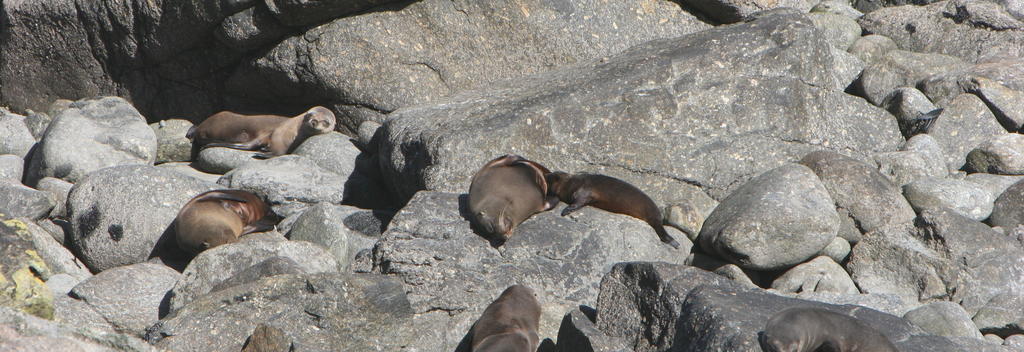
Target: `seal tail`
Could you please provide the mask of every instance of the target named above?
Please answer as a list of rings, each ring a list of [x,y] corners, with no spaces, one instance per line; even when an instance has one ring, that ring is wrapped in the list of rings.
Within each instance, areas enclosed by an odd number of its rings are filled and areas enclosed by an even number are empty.
[[[680,248],[679,242],[669,235],[662,224],[654,221],[647,222],[655,231],[661,240],[663,242],[671,246],[676,249]]]

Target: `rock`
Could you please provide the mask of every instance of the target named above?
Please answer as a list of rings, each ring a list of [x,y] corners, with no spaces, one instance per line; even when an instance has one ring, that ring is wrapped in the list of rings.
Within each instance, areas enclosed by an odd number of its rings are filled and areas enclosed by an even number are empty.
[[[53,274],[65,273],[70,275],[80,281],[88,278],[92,276],[86,266],[67,249],[58,242],[54,240],[53,236],[46,230],[32,222],[23,219],[7,220],[6,224],[17,231],[21,238],[25,239],[30,241],[37,254],[44,262]],[[45,281],[50,277],[44,277]]]
[[[983,339],[993,344],[1002,345],[1003,343],[1003,339],[997,335],[993,334],[984,334]]]
[[[889,294],[843,294],[827,292],[804,292],[797,294],[790,293],[788,294],[773,290],[769,290],[768,292],[799,299],[825,303],[836,305],[850,305],[861,306],[877,310],[881,312],[897,316],[901,316],[912,309],[920,306],[922,304],[916,301],[908,302],[898,296]]]
[[[810,9],[810,13],[823,13],[841,15],[848,17],[854,20],[864,15],[863,13],[853,8],[849,3],[836,0],[823,0]]]
[[[294,261],[306,273],[337,272],[338,263],[321,247],[312,243],[297,241],[241,241],[216,247],[202,252],[192,260],[183,272],[184,277],[175,284],[170,297],[169,304],[170,312],[176,312],[191,302],[212,291],[214,287],[255,265],[274,257],[283,257]],[[266,271],[261,271],[256,274],[276,274],[280,271],[266,265]]]
[[[733,23],[756,18],[759,11],[768,10],[780,7],[787,7],[796,9],[803,13],[808,12],[814,4],[812,2],[798,1],[768,2],[748,2],[724,0],[705,0],[701,1],[688,1],[687,5],[695,7],[699,11],[719,22],[726,23]]]
[[[1024,92],[1017,90],[1010,89],[997,82],[987,78],[981,77],[974,77],[966,88],[967,91],[976,95],[985,103],[1002,125],[1005,128],[1009,131],[1017,131],[1024,127]]]
[[[36,188],[40,191],[43,191],[48,193],[52,202],[55,205],[50,213],[50,217],[65,217],[67,214],[67,206],[66,208],[67,199],[73,184],[63,180],[51,177],[46,177],[38,181]]]
[[[379,155],[375,154],[359,153],[355,160],[355,168],[345,184],[345,190],[343,204],[369,209],[394,210],[400,209],[401,205],[393,194],[384,183],[384,179],[380,169]]]
[[[936,178],[925,178],[905,185],[902,192],[916,212],[932,209],[950,208],[963,215],[979,221],[988,218],[993,210],[994,200],[989,192],[974,183],[960,180]]]
[[[982,352],[1016,352],[986,340],[964,337],[949,338],[931,335],[921,335],[917,336],[913,336],[896,344],[897,348],[901,351],[916,352],[952,352],[973,351]]]
[[[23,158],[27,156],[31,148],[36,144],[36,140],[26,125],[25,121],[25,117],[11,113],[4,109],[0,109],[0,135],[4,136],[3,140],[0,140],[0,155],[7,154],[11,154]]]
[[[758,287],[743,269],[733,264],[727,264],[716,268],[718,269],[713,270],[714,273],[730,279],[731,280],[741,285],[748,287]]]
[[[920,133],[927,133],[927,130],[920,130],[920,118],[936,109],[936,106],[920,91],[915,88],[909,87],[901,87],[892,91],[884,100],[881,106],[896,116],[901,131],[906,138],[910,138]]]
[[[966,176],[965,180],[976,184],[992,194],[993,199],[998,199],[999,196],[1011,186],[1019,181],[1024,180],[1024,176],[995,175],[986,173],[974,173]]]
[[[1016,57],[1010,58],[996,58],[991,61],[963,67],[959,69],[935,74],[918,83],[918,88],[929,97],[932,101],[941,106],[948,106],[953,99],[962,94],[967,93],[977,96],[977,79],[988,79],[998,82],[1008,88],[1020,91],[1024,89],[1024,77],[1020,73],[1024,68],[1024,61]]]
[[[289,240],[298,241],[306,241],[318,244],[325,247],[338,264],[338,271],[343,272],[348,271],[353,259],[358,252],[364,249],[371,249],[379,236],[379,226],[377,237],[363,235],[360,231],[349,227],[350,223],[360,221],[366,212],[355,207],[334,205],[321,203],[311,207],[302,213],[292,226],[288,233]],[[354,220],[348,220],[351,216]]]
[[[59,219],[44,219],[36,221],[36,224],[45,229],[54,239],[63,246],[65,243],[65,237],[69,229],[70,225],[67,221]]]
[[[565,315],[559,328],[557,342],[558,340],[557,350],[561,352],[621,352],[632,351],[621,339],[608,336],[598,330],[591,319],[584,312],[579,309],[572,309]]]
[[[1018,182],[1009,187],[996,198],[991,216],[987,222],[994,226],[999,226],[1010,229],[1024,223],[1024,183]]]
[[[984,172],[1003,175],[1024,175],[1024,135],[1013,133],[1005,133],[1007,134],[998,135],[971,151],[967,156],[967,163],[965,167],[976,172]]]
[[[870,34],[858,38],[847,50],[866,64],[871,64],[885,56],[890,51],[898,49],[896,43],[888,37],[876,34]]]
[[[877,105],[881,105],[894,90],[901,87],[914,87],[919,82],[934,74],[961,69],[968,64],[955,57],[938,54],[920,53],[896,49],[889,50],[882,56],[872,61],[864,60],[869,63],[865,68],[859,81],[859,88],[867,100]]]
[[[643,260],[682,263],[691,246],[683,234],[667,229],[683,245],[678,250],[661,242],[647,224],[634,218],[587,207],[566,217],[550,212],[539,213],[519,225],[510,239],[496,249],[484,238],[474,233],[460,210],[465,208],[465,197],[450,193],[420,192],[394,218],[373,250],[374,272],[396,277],[405,283],[413,309],[417,314],[421,337],[415,345],[447,350],[453,350],[483,310],[501,290],[515,283],[526,285],[534,289],[543,308],[539,332],[542,337],[555,337],[564,312],[582,304],[593,306],[597,298],[597,288],[603,274],[617,262]]]
[[[234,14],[225,19],[215,31],[214,34],[218,40],[225,45],[241,52],[246,52],[271,45],[287,34],[289,30],[276,19],[267,7],[257,5]]]
[[[0,155],[0,179],[5,179],[20,182],[22,178],[24,169],[24,161],[20,156],[9,154]]]
[[[797,265],[784,273],[772,283],[772,288],[784,292],[800,293],[805,292],[830,292],[844,294],[857,294],[859,291],[850,277],[845,270],[829,257],[821,256],[803,264]]]
[[[183,162],[191,160],[191,140],[186,138],[186,134],[193,125],[190,121],[179,119],[160,120],[162,121],[148,125],[156,133],[157,140],[157,149],[155,163],[159,164],[169,162]]]
[[[360,153],[360,151],[347,136],[337,132],[329,133],[310,137],[294,150],[293,154],[305,156],[324,169],[335,173],[343,177],[348,178],[354,171],[357,157]]]
[[[690,266],[651,262],[632,262],[615,264],[601,281],[600,294],[598,299],[596,324],[599,330],[608,336],[625,341],[630,351],[649,351],[665,349],[672,345],[672,338],[680,327],[677,322],[683,312],[681,311],[689,292],[703,284],[740,287],[725,278]]]
[[[341,17],[385,4],[396,2],[396,0],[375,0],[349,1],[335,0],[312,2],[297,0],[267,0],[266,4],[272,14],[282,23],[289,26],[305,26]]]
[[[260,324],[254,330],[247,340],[241,352],[273,352],[292,351],[294,347],[291,339],[285,332],[278,328],[265,324]]]
[[[702,248],[744,268],[760,270],[775,270],[787,268],[802,262],[818,253],[830,243],[838,231],[840,223],[833,201],[825,187],[811,169],[799,164],[788,164],[767,172],[742,185],[720,203],[706,220],[698,239]]]
[[[234,274],[230,277],[214,285],[209,291],[216,292],[224,289],[257,281],[265,277],[289,274],[306,274],[308,269],[299,264],[294,260],[285,256],[273,256],[268,259],[262,261]]]
[[[818,12],[812,12],[806,16],[813,22],[827,42],[836,48],[845,51],[861,36],[861,28],[854,19],[844,15]]]
[[[947,174],[944,162],[934,164],[927,161],[925,156],[918,152],[912,151],[899,151],[893,152],[878,153],[874,157],[879,172],[890,180],[896,186],[901,187],[918,180],[931,177],[938,178],[942,178]]]
[[[377,149],[377,132],[381,126],[380,123],[373,121],[365,121],[359,125],[357,133],[358,137],[358,143],[363,147],[361,148],[368,151],[371,153],[376,153]]]
[[[995,2],[980,1],[949,0],[936,2],[926,6],[902,6],[886,8],[870,12],[858,21],[866,31],[891,37],[903,51],[930,52],[960,57],[974,63],[993,56],[1008,56],[1019,57],[1024,56],[1024,36],[1019,33],[1024,26],[1020,21],[1007,14],[1005,9]]]
[[[240,68],[226,84],[232,98],[240,105],[293,106],[325,105],[337,112],[340,130],[356,131],[362,121],[383,122],[385,115],[402,107],[437,101],[456,92],[490,85],[494,83],[605,57],[622,51],[634,45],[662,38],[672,38],[711,27],[674,3],[661,1],[646,3],[575,0],[554,3],[538,2],[514,6],[495,6],[474,2],[453,3],[445,0],[430,0],[384,7],[387,11],[376,11],[337,19],[309,30],[303,35],[286,39]],[[271,0],[275,4],[292,4],[303,7],[348,6],[357,2],[325,1]]]
[[[409,347],[417,332],[411,326],[413,312],[402,285],[398,280],[372,275],[358,275],[338,273],[274,276],[251,283],[234,287],[202,297],[153,326],[147,336],[147,340],[159,348],[175,351],[240,351],[243,343],[256,326],[263,324],[270,324],[280,329],[305,350],[331,350],[342,346],[351,351],[399,350],[403,346]],[[212,332],[210,326],[220,327]]]
[[[41,139],[46,129],[52,120],[53,119],[49,114],[41,112],[31,112],[25,117],[24,122],[26,126],[30,131],[34,139],[37,141]]]
[[[862,232],[870,232],[889,223],[911,221],[916,216],[912,207],[900,193],[900,189],[870,165],[834,152],[821,151],[808,154],[800,162],[815,173],[837,207],[847,210]]]
[[[66,292],[55,298],[55,312],[53,321],[58,322],[66,326],[74,327],[80,329],[88,329],[96,331],[110,332],[114,332],[114,328],[105,320],[103,316],[85,302],[71,297]]]
[[[381,131],[380,167],[386,181],[403,203],[419,190],[464,191],[474,171],[497,154],[516,153],[555,169],[600,173],[620,178],[642,189],[658,203],[672,204],[665,194],[688,188],[719,200],[752,177],[818,149],[847,150],[852,156],[866,160],[871,153],[894,150],[901,140],[891,115],[847,94],[821,87],[835,87],[830,49],[807,18],[787,10],[774,10],[750,22],[712,29],[684,37],[647,43],[600,63],[582,65],[553,74],[528,77],[491,88],[459,94],[444,103],[407,108],[393,113]],[[711,130],[705,121],[714,121],[734,128]],[[765,48],[754,56],[744,48]],[[744,112],[733,111],[733,106],[744,106]]]
[[[983,307],[977,310],[972,319],[975,325],[979,328],[982,333],[995,333],[1003,336],[1007,336],[1024,332],[1024,319],[1022,319],[1022,305],[1024,301],[1019,295],[1005,293],[996,296]]]
[[[203,172],[193,168],[191,163],[177,162],[170,162],[157,165],[157,167],[165,168],[181,175],[188,176],[204,182],[216,183],[222,175]]]
[[[907,312],[903,318],[918,326],[930,334],[948,337],[955,337],[960,336],[965,337],[982,338],[982,335],[971,320],[969,315],[962,307],[955,303],[951,302],[933,302]]]
[[[76,286],[82,280],[66,273],[57,273],[46,280],[46,284],[55,298],[59,298],[67,295],[75,285]]]
[[[146,352],[156,352],[157,350],[138,338],[117,333],[93,329],[84,329],[79,325],[67,326],[19,312],[6,307],[0,307],[0,349],[7,351],[40,351],[44,352],[73,351],[98,352],[115,351]]]
[[[71,223],[71,231],[68,237],[68,245],[92,271],[97,272],[119,266],[143,262],[152,255],[159,245],[173,239],[173,230],[169,228],[181,207],[197,194],[222,187],[182,175],[166,169],[152,166],[134,166],[128,165],[108,168],[94,172],[76,184],[67,197],[68,217]]]
[[[709,198],[707,202],[694,202],[670,205],[666,207],[664,216],[665,224],[676,228],[684,232],[691,241],[695,241],[699,234],[706,219],[719,203]]]
[[[46,286],[44,280],[53,274],[45,263],[38,255],[31,242],[20,235],[11,220],[6,220],[6,216],[0,216],[4,221],[0,221],[0,307],[9,308],[46,319],[52,319],[53,313],[53,295]]]
[[[255,157],[256,155],[262,153],[257,151],[248,151],[219,147],[210,147],[201,150],[192,165],[196,169],[207,173],[218,174],[225,174],[246,164],[260,160]]]
[[[23,185],[17,181],[0,179],[0,199],[4,200],[0,205],[0,213],[4,214],[11,217],[28,218],[32,220],[36,220],[44,218],[49,215],[55,204],[47,192],[39,191]]]
[[[959,271],[955,265],[935,251],[928,248],[919,240],[912,224],[893,224],[867,234],[854,246],[847,263],[845,267],[860,290],[865,293],[893,294],[908,302],[943,300],[951,300],[955,292],[949,286],[955,286],[959,279]]]
[[[161,316],[167,313],[167,301],[165,296],[183,275],[164,265],[148,263],[140,263],[109,269],[85,280],[73,288],[69,295],[85,302],[103,316],[117,331],[140,336],[144,335],[147,328],[157,322]]]
[[[954,170],[960,169],[966,163],[966,157],[970,151],[997,136],[1005,134],[1006,132],[981,100],[971,94],[961,94],[952,100],[936,120],[929,131],[930,135],[935,138],[942,147],[949,167]]]
[[[131,105],[120,97],[105,97],[77,101],[61,112],[48,127],[33,156],[29,161],[26,178],[29,185],[35,185],[38,180],[44,177],[54,177],[73,183],[78,183],[90,172],[107,167],[122,165],[152,165],[155,160],[158,146],[156,136],[152,129],[147,126],[145,118]]]
[[[235,189],[248,190],[264,197],[278,215],[286,217],[299,212],[312,204],[323,202],[338,204],[342,202],[345,189],[345,177],[320,167],[311,159],[297,155],[285,155],[269,159],[250,162],[225,174],[217,183]]]
[[[1020,334],[1012,335],[1004,339],[1003,345],[1017,348],[1018,349],[1024,349],[1024,335]]]
[[[846,91],[859,77],[866,64],[853,55],[843,50],[833,47],[831,50],[835,64],[833,69],[837,84],[835,87],[840,90]]]
[[[849,254],[852,248],[849,242],[845,239],[838,236],[832,240],[832,242],[821,251],[820,255],[829,257],[830,258],[837,263],[842,263]]]
[[[700,253],[691,253],[683,264],[693,266],[722,276],[728,278],[736,283],[749,287],[759,287],[753,281],[764,282],[763,277],[760,273],[752,270],[741,268],[733,264],[724,261],[716,257]]]

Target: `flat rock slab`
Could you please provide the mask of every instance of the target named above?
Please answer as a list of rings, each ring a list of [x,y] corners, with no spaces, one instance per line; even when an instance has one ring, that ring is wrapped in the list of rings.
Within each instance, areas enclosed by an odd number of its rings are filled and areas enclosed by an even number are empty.
[[[111,269],[100,273],[80,283],[71,290],[71,295],[86,302],[118,331],[135,335],[142,336],[148,327],[157,322],[160,316],[167,313],[167,303],[165,299],[169,291],[182,276],[179,272],[160,264],[140,263]]]

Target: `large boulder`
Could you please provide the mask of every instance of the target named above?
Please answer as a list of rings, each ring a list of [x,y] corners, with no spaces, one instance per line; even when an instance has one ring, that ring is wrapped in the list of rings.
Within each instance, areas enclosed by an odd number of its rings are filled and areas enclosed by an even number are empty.
[[[504,289],[513,284],[523,284],[534,289],[543,307],[540,328],[541,337],[555,337],[564,312],[581,305],[593,306],[597,299],[597,289],[602,276],[617,262],[641,260],[683,263],[691,245],[682,233],[668,229],[684,247],[676,249],[661,242],[647,224],[634,218],[587,207],[568,217],[558,216],[554,211],[537,214],[519,225],[509,240],[497,248],[492,247],[487,239],[474,233],[464,214],[465,197],[450,193],[420,192],[394,218],[373,252],[375,272],[399,278],[405,284],[422,335],[415,346],[440,350],[453,350],[485,307]]]
[[[895,150],[902,140],[891,115],[839,90],[832,74],[833,60],[830,48],[807,18],[790,10],[773,10],[750,22],[716,28],[677,38],[648,42],[610,58],[457,95],[442,103],[409,108],[392,113],[381,130],[381,167],[384,177],[400,198],[407,201],[418,190],[462,191],[468,187],[471,174],[494,156],[513,152],[556,169],[604,173],[631,182],[660,202],[675,203],[668,194],[698,187],[719,200],[735,187],[761,173],[818,149],[845,150],[864,161],[874,152]]]
[[[870,232],[890,222],[903,222],[911,220],[916,216],[911,206],[901,194],[900,189],[870,165],[834,152],[822,151],[808,154],[800,162],[811,169],[818,177],[837,207],[845,209],[856,222],[862,232]]]
[[[346,177],[323,168],[307,157],[296,155],[285,155],[265,160],[251,161],[229,172],[218,180],[219,184],[232,188],[250,191],[263,197],[278,215],[289,216],[296,214],[314,204],[322,202],[341,204],[343,200]]]
[[[935,335],[950,337],[962,336],[980,339],[982,335],[965,310],[957,304],[952,302],[933,302],[928,304],[907,312],[904,316],[904,318],[928,332]]]
[[[153,326],[146,339],[160,348],[173,351],[239,351],[248,337],[259,324],[267,324],[277,328],[292,337],[301,350],[324,351],[341,348],[347,351],[396,351],[408,346],[417,334],[423,334],[411,326],[413,313],[402,284],[395,279],[363,274],[322,273],[316,274],[275,276],[208,295],[197,300]]]
[[[226,84],[239,106],[326,105],[339,113],[339,128],[355,131],[363,120],[382,121],[385,114],[406,106],[431,102],[465,89],[487,86],[495,82],[612,55],[633,45],[661,38],[670,38],[710,28],[674,2],[662,0],[641,3],[592,0],[548,1],[529,1],[515,4],[483,3],[472,1],[429,0],[384,7],[385,11],[373,11],[338,19],[287,39],[243,65]],[[326,7],[346,7],[363,2],[272,0],[267,2],[282,21],[291,22],[290,14]]]
[[[1019,225],[1024,224],[1024,182],[1018,181],[1005,189],[995,200],[993,210],[989,222],[991,225],[1011,229]]]
[[[290,240],[311,242],[323,246],[338,263],[338,271],[348,271],[356,255],[361,251],[371,249],[379,237],[381,231],[380,224],[376,224],[376,229],[362,227],[366,220],[374,219],[372,212],[349,206],[342,206],[324,203],[320,203],[304,211],[291,226],[287,234]]]
[[[63,273],[68,274],[78,280],[82,280],[88,278],[92,275],[83,263],[77,258],[66,248],[60,243],[46,230],[33,222],[22,219],[15,219],[4,222],[17,232],[22,238],[31,241],[35,250],[38,255],[47,265],[53,274],[59,274]],[[49,278],[42,278],[48,280]]]
[[[1000,124],[991,111],[977,96],[965,93],[957,95],[945,106],[945,110],[938,116],[928,132],[938,143],[942,147],[949,170],[959,170],[965,165],[968,155],[971,151],[996,137],[1004,135],[1006,131]]]
[[[29,163],[26,179],[31,186],[44,177],[55,177],[74,183],[83,179],[88,173],[106,167],[122,165],[152,165],[156,158],[158,142],[155,132],[146,124],[146,119],[130,104],[120,97],[103,97],[105,98],[87,99],[73,103],[59,114],[49,126]]]
[[[304,26],[340,17],[344,15],[359,12],[376,6],[398,1],[396,0],[363,0],[359,1],[339,0],[317,1],[293,0],[267,0],[265,3],[270,12],[282,23],[289,26]]]
[[[22,217],[34,220],[45,218],[54,209],[55,203],[48,192],[40,191],[26,186],[15,180],[4,179],[0,179],[0,208],[0,212],[11,217]]]
[[[890,94],[900,87],[914,87],[919,82],[934,74],[961,69],[967,65],[963,60],[952,56],[937,54],[915,52],[904,50],[889,50],[867,66],[864,70],[858,83],[860,92],[871,102],[880,106]]]
[[[147,328],[157,322],[160,316],[167,313],[167,305],[165,297],[182,275],[176,271],[164,265],[151,263],[140,263],[106,270],[80,283],[71,290],[70,295],[83,301],[97,312],[119,332],[140,336],[144,335]]]
[[[903,186],[903,194],[916,212],[949,208],[972,219],[980,221],[986,219],[992,214],[995,200],[990,192],[975,183],[963,180],[939,178],[932,177],[918,180]]]
[[[187,131],[194,125],[187,120],[177,119],[170,119],[160,121],[149,125],[156,135],[157,139],[157,149],[155,163],[178,162],[190,161],[191,157],[191,141],[186,137]]]
[[[68,197],[68,214],[71,224],[71,232],[68,237],[69,247],[73,249],[90,269],[97,272],[118,266],[143,262],[152,255],[158,243],[173,243],[173,230],[170,226],[181,208],[194,196],[206,191],[222,188],[175,172],[168,169],[151,166],[119,166],[105,169],[92,173],[73,187]]]

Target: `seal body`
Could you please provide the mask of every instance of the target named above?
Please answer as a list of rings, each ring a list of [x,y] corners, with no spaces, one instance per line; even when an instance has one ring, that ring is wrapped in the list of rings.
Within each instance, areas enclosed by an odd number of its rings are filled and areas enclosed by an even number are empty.
[[[544,175],[551,172],[544,166],[517,155],[504,155],[489,162],[474,174],[471,183],[468,198],[468,207],[474,224],[489,236],[506,240],[517,226],[533,214],[553,208],[558,200],[547,195],[548,187]]]
[[[335,116],[329,109],[317,106],[295,117],[289,117],[273,115],[245,115],[224,111],[212,115],[198,125],[191,128],[185,136],[193,141],[193,160],[200,150],[209,147],[224,147],[245,150],[265,150],[270,157],[290,153],[308,137],[333,131],[335,124]]]
[[[488,306],[474,325],[472,329],[472,352],[535,352],[540,342],[538,331],[541,309],[540,304],[531,288],[520,285],[514,285],[509,287],[494,301]]]
[[[562,172],[548,173],[546,177],[549,187],[549,193],[569,205],[561,212],[562,217],[586,206],[590,206],[611,212],[627,215],[643,220],[651,226],[663,242],[679,249],[679,244],[664,228],[661,210],[649,196],[635,186],[616,178],[604,175],[583,173],[579,174],[569,174]]]
[[[278,219],[267,204],[256,195],[246,191],[236,190],[217,190],[202,193],[190,200],[179,212],[174,222],[176,240],[180,248],[192,254],[197,254],[202,251],[219,245],[234,242],[242,235],[272,229]]]
[[[829,351],[844,352],[898,352],[895,346],[884,335],[853,317],[819,308],[798,307],[787,309],[773,316],[767,323],[760,341],[764,352],[814,352],[825,346]]]

